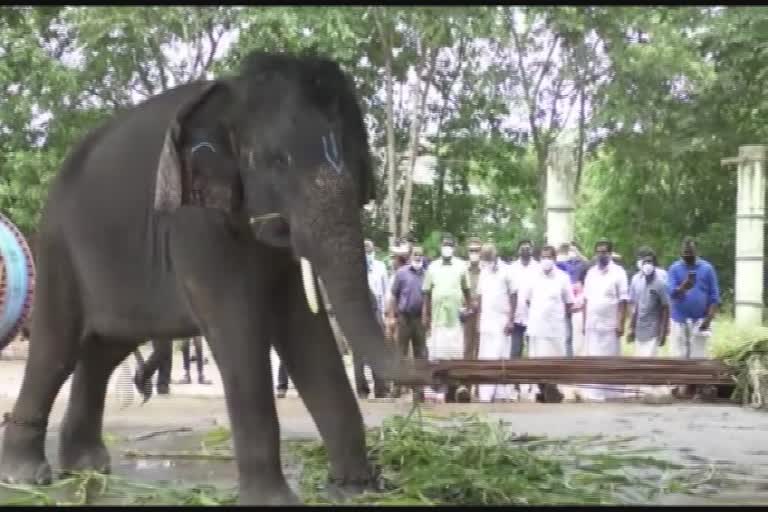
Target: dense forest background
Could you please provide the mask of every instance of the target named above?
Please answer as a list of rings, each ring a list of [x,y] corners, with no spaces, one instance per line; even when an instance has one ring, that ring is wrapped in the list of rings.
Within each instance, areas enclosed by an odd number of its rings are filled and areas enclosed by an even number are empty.
[[[613,238],[618,252],[631,257],[639,244],[654,246],[665,265],[675,259],[683,235],[698,236],[702,255],[717,265],[726,297],[733,292],[735,170],[720,166],[720,159],[736,155],[740,144],[768,143],[768,7],[477,6],[473,7],[132,7],[0,7],[0,209],[29,235],[33,234],[47,185],[71,146],[87,131],[114,112],[186,81],[229,73],[251,49],[290,50],[313,48],[337,60],[356,78],[377,159],[378,199],[364,213],[369,232],[380,247],[388,247],[388,237],[411,233],[433,251],[444,230],[462,239],[470,235],[494,238],[506,253],[523,237],[541,240],[545,228],[543,213],[547,158],[555,143],[566,141],[577,146],[577,239],[588,251],[597,237]]]

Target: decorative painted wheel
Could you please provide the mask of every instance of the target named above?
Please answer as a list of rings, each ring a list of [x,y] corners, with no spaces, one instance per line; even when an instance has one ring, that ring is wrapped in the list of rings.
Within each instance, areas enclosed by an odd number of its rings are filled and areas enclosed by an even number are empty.
[[[31,251],[23,235],[8,218],[0,213],[0,350],[4,349],[15,337],[30,314],[34,292],[35,280],[35,268]]]

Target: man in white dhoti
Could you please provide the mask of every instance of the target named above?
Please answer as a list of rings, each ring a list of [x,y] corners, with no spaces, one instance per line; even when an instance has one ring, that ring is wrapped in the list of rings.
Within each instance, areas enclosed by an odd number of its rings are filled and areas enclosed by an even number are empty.
[[[570,314],[570,309],[574,301],[572,288],[569,275],[555,266],[555,247],[546,246],[541,250],[540,269],[533,275],[529,286],[521,297],[528,305],[528,316],[527,333],[529,337],[528,358],[547,357],[563,357],[567,356],[566,341],[568,332],[566,321]],[[559,401],[557,397],[563,398],[555,385],[539,384],[539,392],[546,401]]]
[[[628,299],[628,281],[626,273],[622,267],[611,261],[612,243],[607,240],[600,240],[595,245],[597,264],[590,268],[586,276],[584,286],[584,331],[587,356],[619,356],[621,352],[620,343],[626,321],[626,307]],[[602,401],[613,395],[597,386],[592,385],[584,392],[585,398],[597,401]]]
[[[478,322],[479,338],[478,359],[495,360],[510,358],[511,344],[511,335],[514,324],[517,294],[507,265],[498,259],[494,244],[486,244],[481,249],[481,270],[477,286],[479,318]],[[480,401],[486,402],[510,400],[514,398],[511,385],[483,384],[478,386],[478,397]]]
[[[470,293],[466,264],[453,257],[455,243],[452,237],[444,235],[441,245],[441,258],[431,263],[426,272],[422,289],[424,296],[422,319],[426,331],[431,332],[428,336],[428,354],[430,360],[462,359],[464,355],[463,328],[459,319],[459,313],[462,305],[471,310]],[[454,402],[457,386],[448,386],[445,392],[445,401]]]

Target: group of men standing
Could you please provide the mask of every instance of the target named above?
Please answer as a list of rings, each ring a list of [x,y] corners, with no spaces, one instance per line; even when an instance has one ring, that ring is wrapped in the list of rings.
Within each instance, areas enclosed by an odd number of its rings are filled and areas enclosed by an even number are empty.
[[[711,323],[720,301],[717,277],[711,264],[697,256],[695,240],[684,239],[679,259],[665,271],[659,268],[655,253],[647,247],[637,250],[637,272],[630,278],[618,263],[610,240],[599,240],[594,247],[594,258],[587,260],[576,243],[542,247],[535,258],[535,247],[529,239],[519,242],[515,261],[505,262],[498,255],[495,245],[472,237],[466,246],[467,261],[455,255],[456,243],[452,236],[442,237],[439,258],[429,262],[422,247],[406,241],[391,251],[392,273],[388,273],[385,264],[374,257],[374,244],[365,240],[369,287],[387,336],[396,341],[403,356],[426,359],[497,359],[528,357],[621,356],[621,341],[628,326],[627,341],[634,344],[634,355],[653,358],[671,333],[671,357],[706,357]],[[507,401],[519,398],[520,386],[477,385],[473,393],[468,385],[413,390],[418,401],[430,392],[437,400],[469,402],[473,395],[480,401]],[[359,398],[366,398],[370,393],[363,371],[364,361],[355,360],[355,379]],[[613,393],[596,385],[583,390],[582,398],[601,402]],[[391,390],[373,374],[375,397],[399,396],[403,390],[397,387]],[[539,385],[539,395],[560,394],[555,386]],[[694,390],[686,389],[682,392],[691,395]]]

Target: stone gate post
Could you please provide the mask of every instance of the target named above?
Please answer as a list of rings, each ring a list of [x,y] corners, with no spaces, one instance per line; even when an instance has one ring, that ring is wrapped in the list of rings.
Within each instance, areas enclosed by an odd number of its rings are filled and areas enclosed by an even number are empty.
[[[739,156],[721,160],[722,165],[737,165],[736,243],[735,252],[735,321],[741,325],[762,325],[763,317],[764,252],[765,192],[765,170],[768,145],[745,145],[739,147]]]

